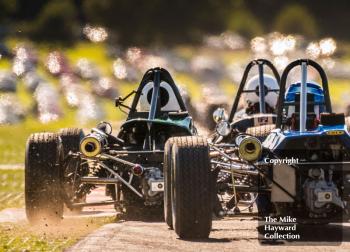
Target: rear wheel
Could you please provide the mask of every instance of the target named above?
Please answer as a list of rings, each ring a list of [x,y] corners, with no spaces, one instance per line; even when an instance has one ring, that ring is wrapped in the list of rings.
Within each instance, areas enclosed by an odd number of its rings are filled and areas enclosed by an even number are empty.
[[[43,221],[48,222],[62,220],[63,213],[62,182],[62,175],[59,164],[61,159],[62,151],[60,140],[57,134],[51,133],[37,133],[31,135],[27,141],[25,163],[25,195],[26,213],[28,220],[32,223]]]
[[[65,185],[65,190],[67,197],[68,195],[69,200],[75,203],[82,203],[86,201],[86,195],[82,195],[76,199],[76,193],[80,185],[79,181],[83,174],[82,168],[80,166],[80,160],[72,158],[67,160],[69,152],[75,153],[79,152],[80,142],[85,136],[83,130],[79,128],[64,128],[59,131],[59,135],[62,143],[63,152],[65,163],[65,167],[62,167],[63,171],[62,171],[66,182]],[[82,207],[72,209],[72,213],[78,213],[82,211]]]
[[[173,146],[172,151],[171,198],[173,223],[175,231],[180,238],[208,238],[211,229],[212,217],[213,181],[211,175],[209,153],[209,149],[206,139],[199,137],[181,137]]]
[[[165,145],[164,150],[164,163],[163,167],[164,179],[165,188],[164,186],[164,219],[168,226],[172,229],[173,229],[172,217],[171,196],[171,168],[172,170],[171,162],[172,148],[174,143],[176,142],[180,142],[182,141],[180,140],[184,138],[176,137],[172,137],[174,138],[169,138]]]
[[[84,133],[82,129],[78,128],[64,128],[59,131],[59,135],[61,139],[63,148],[64,157],[68,156],[67,155],[70,151],[74,152],[78,152],[79,150],[80,142],[84,136]]]

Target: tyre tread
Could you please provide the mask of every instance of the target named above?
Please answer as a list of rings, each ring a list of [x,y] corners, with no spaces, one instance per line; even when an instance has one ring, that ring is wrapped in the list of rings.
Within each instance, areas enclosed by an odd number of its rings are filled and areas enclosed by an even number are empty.
[[[35,222],[42,218],[61,219],[63,214],[63,203],[60,192],[61,180],[61,176],[60,169],[58,165],[61,157],[61,144],[58,133],[33,133],[27,141],[25,167],[25,195],[26,211],[27,217],[30,222]]]
[[[174,167],[175,171],[173,179],[177,193],[175,214],[174,229],[180,238],[208,238],[211,229],[212,217],[212,195],[213,191],[210,167],[209,152],[209,147],[205,138],[195,136],[188,136],[186,137],[181,137],[175,144],[175,150],[173,151],[173,158],[175,158],[175,163]],[[175,153],[177,153],[177,157],[174,157]]]

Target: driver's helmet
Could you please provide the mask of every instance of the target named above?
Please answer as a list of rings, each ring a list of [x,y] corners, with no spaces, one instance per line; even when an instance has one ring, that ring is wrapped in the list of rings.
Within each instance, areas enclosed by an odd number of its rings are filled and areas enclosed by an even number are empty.
[[[324,103],[325,103],[325,99],[323,90],[321,86],[317,83],[313,81],[307,81],[307,102],[308,100],[307,111],[309,113],[314,113],[319,119],[320,114],[326,110]],[[285,104],[292,103],[296,103],[296,106],[287,106],[286,111],[287,117],[291,117],[295,113],[299,113],[300,111],[299,105],[298,103],[300,99],[301,84],[300,82],[294,83],[290,85],[286,93],[285,98]]]
[[[180,106],[177,99],[175,94],[171,86],[166,82],[162,81],[160,84],[160,88],[159,92],[160,98],[160,103],[161,111],[180,111]],[[142,90],[142,94],[140,95],[139,102],[137,110],[140,111],[149,111],[152,98],[153,90],[153,82],[149,82],[144,86]]]
[[[279,90],[279,86],[277,80],[272,76],[268,74],[263,74],[265,91],[265,103],[267,103],[271,108],[275,108],[278,98],[278,93],[276,90]],[[256,75],[250,79],[247,84],[245,88],[245,90],[256,90],[256,92],[248,92],[243,94],[246,105],[244,105],[248,107],[259,103],[259,75]],[[268,91],[270,90],[274,90],[276,91]]]

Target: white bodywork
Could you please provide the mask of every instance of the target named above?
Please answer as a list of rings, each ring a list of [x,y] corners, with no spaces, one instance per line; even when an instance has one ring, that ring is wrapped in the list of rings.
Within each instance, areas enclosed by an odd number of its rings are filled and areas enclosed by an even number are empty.
[[[264,86],[269,90],[273,89],[274,90],[279,89],[279,86],[276,80],[273,76],[266,74],[264,74]],[[276,92],[268,92],[266,96],[265,97],[265,102],[271,107],[275,107],[278,99],[278,93]],[[244,93],[244,99],[247,104],[254,104],[259,102],[259,96],[258,94],[254,92],[249,92],[251,93]],[[258,90],[259,86],[259,75],[256,75],[250,79],[247,84],[245,89],[248,90]]]
[[[173,90],[169,84],[163,81],[160,83],[160,87],[164,88],[168,93],[169,95],[169,99],[167,103],[162,107],[161,106],[161,111],[179,111],[181,110],[177,99],[175,95]],[[142,95],[140,95],[139,102],[137,108],[138,111],[149,111],[150,109],[150,104],[147,98],[147,94],[151,91],[152,93],[153,86],[153,82],[148,82],[144,87],[142,91]]]

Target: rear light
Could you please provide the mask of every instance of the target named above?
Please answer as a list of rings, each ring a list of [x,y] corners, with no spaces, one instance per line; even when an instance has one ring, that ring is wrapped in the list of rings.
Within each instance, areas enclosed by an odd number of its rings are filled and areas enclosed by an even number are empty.
[[[142,166],[138,164],[137,164],[133,167],[132,168],[132,173],[137,176],[141,176],[143,174],[144,170]]]

